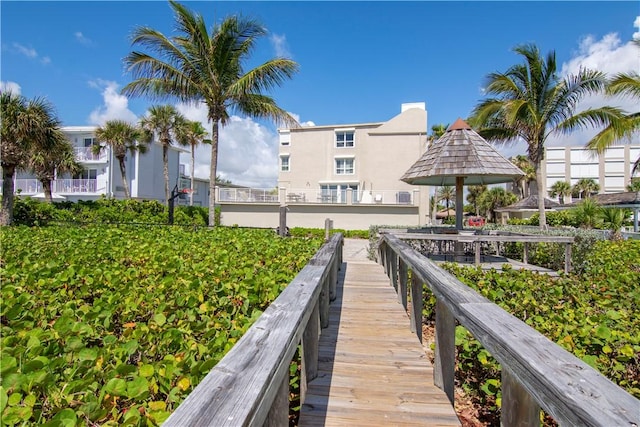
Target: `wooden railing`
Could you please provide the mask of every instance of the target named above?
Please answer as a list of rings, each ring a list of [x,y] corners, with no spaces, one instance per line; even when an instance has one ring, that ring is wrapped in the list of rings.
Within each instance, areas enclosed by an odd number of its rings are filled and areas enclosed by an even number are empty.
[[[455,337],[456,320],[474,335],[502,366],[502,401],[501,426],[538,426],[540,422],[540,407],[562,425],[583,426],[640,426],[640,406],[639,401],[585,363],[521,321],[477,293],[413,249],[398,237],[391,234],[382,234],[379,247],[379,258],[398,293],[398,299],[407,308],[408,292],[415,297],[411,298],[411,328],[422,341],[422,287],[425,282],[436,297],[436,320],[434,381],[447,395],[453,404],[454,398]],[[411,271],[411,283],[408,283],[408,271]]]
[[[557,243],[565,245],[565,255],[564,272],[569,274],[571,267],[571,246],[574,241],[574,237],[568,236],[532,235],[510,233],[498,234],[477,234],[479,235],[449,234],[405,233],[393,233],[398,237],[405,240],[422,240],[440,242],[452,242],[463,245],[473,245],[474,261],[477,266],[481,261],[481,249],[483,244],[494,243],[512,242],[523,243],[523,263],[528,265],[529,243]],[[454,250],[451,255],[456,255]]]
[[[303,402],[308,382],[317,376],[319,331],[329,325],[329,304],[331,299],[335,299],[338,274],[342,261],[343,235],[338,233],[333,235],[278,297],[216,366],[205,377],[166,421],[163,426],[288,426],[289,404],[289,367],[298,345],[302,344],[301,402]]]

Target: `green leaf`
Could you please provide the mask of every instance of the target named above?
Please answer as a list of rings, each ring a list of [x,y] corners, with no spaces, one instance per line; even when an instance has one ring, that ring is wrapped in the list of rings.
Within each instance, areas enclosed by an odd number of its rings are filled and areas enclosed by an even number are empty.
[[[127,396],[130,398],[138,398],[140,397],[149,391],[149,384],[147,380],[143,377],[139,377],[127,383]]]
[[[66,427],[75,427],[77,420],[77,416],[74,410],[69,408],[66,408],[57,413],[51,420],[47,425]]]
[[[96,349],[83,348],[78,354],[78,359],[82,361],[92,361],[96,359],[98,353]]]
[[[0,413],[1,415],[8,403],[8,396],[4,388],[5,387],[0,386]]]
[[[153,318],[154,322],[158,324],[160,326],[164,325],[166,323],[166,319],[165,315],[161,313],[156,313]]]
[[[119,396],[125,396],[127,392],[127,384],[125,380],[117,378],[110,379],[104,387],[104,391],[112,395]]]
[[[595,333],[598,338],[605,339],[607,339],[611,337],[611,333],[610,329],[607,326],[603,325],[599,325]]]
[[[155,370],[154,369],[153,365],[147,364],[143,364],[139,369],[139,375],[143,377],[149,377],[153,375]]]
[[[4,374],[9,371],[16,367],[17,367],[17,359],[14,357],[9,356],[5,356],[0,359],[0,373]]]

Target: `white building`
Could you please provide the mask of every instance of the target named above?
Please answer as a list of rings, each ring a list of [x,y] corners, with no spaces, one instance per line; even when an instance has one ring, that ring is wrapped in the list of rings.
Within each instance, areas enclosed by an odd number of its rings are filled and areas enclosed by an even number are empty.
[[[72,201],[83,200],[95,200],[102,197],[125,198],[124,187],[118,161],[113,157],[111,149],[108,145],[98,154],[93,154],[93,147],[98,144],[95,138],[96,126],[68,126],[61,129],[74,147],[77,159],[84,169],[81,173],[74,175],[64,174],[58,175],[52,184],[52,192],[55,199]],[[131,199],[154,199],[164,203],[165,201],[162,148],[158,143],[150,143],[145,153],[127,153],[125,160],[126,178],[128,183]],[[179,154],[188,150],[172,146],[168,152],[170,190],[178,183],[179,188],[190,188],[189,178],[184,175],[184,165],[180,165]],[[27,172],[23,171],[15,175],[15,191],[22,195],[31,196],[44,192],[38,178]],[[194,194],[194,205],[208,206],[208,182],[204,185],[198,180]],[[188,197],[179,201],[180,204],[188,204]]]
[[[640,145],[633,145],[628,144],[611,147],[601,155],[594,154],[584,147],[546,147],[542,171],[548,193],[555,182],[560,181],[566,181],[572,186],[582,179],[593,179],[600,187],[599,193],[611,193],[624,192],[632,177],[633,164],[640,156]]]

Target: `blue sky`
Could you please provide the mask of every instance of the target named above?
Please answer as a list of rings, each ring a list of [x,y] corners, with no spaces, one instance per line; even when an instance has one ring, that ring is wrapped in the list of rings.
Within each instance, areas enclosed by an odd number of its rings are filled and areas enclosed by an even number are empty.
[[[572,72],[585,65],[611,73],[640,69],[639,51],[629,43],[640,25],[640,8],[637,2],[495,2],[475,1],[431,2],[258,2],[184,2],[212,24],[233,13],[257,18],[270,31],[253,54],[254,65],[276,55],[287,55],[300,64],[300,73],[272,93],[281,107],[296,115],[300,121],[321,125],[386,121],[399,113],[402,102],[426,102],[429,128],[435,123],[452,123],[458,117],[466,117],[482,96],[483,80],[489,72],[502,71],[521,60],[511,50],[520,43],[536,43],[544,53],[554,49],[564,72]],[[136,25],[147,25],[171,35],[174,17],[167,1],[47,2],[0,1],[1,23],[1,50],[0,77],[4,89],[10,87],[28,97],[44,96],[54,104],[65,125],[100,124],[111,117],[135,120],[144,114],[150,103],[144,99],[127,99],[118,93],[131,78],[123,68],[122,58],[133,49],[128,38]],[[236,183],[266,187],[274,186],[277,178],[277,136],[274,125],[237,116],[222,133],[219,172]],[[197,175],[207,177],[208,149],[198,150]],[[204,118],[202,109],[181,105],[182,111],[193,119]],[[584,144],[586,136],[579,133],[557,143]],[[505,155],[518,154],[521,147],[504,148]]]

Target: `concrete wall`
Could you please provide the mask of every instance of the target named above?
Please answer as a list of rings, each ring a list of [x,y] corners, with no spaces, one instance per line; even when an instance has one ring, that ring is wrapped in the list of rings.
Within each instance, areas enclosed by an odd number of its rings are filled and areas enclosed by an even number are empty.
[[[420,225],[418,206],[391,205],[340,205],[315,204],[297,204],[288,206],[287,215],[287,227],[323,228],[325,219],[330,218],[333,222],[334,228],[350,230],[366,230],[372,225],[391,225],[416,226]],[[271,203],[260,204],[256,203],[221,203],[221,224],[227,226],[237,225],[246,227],[277,228],[279,224],[279,204]]]

